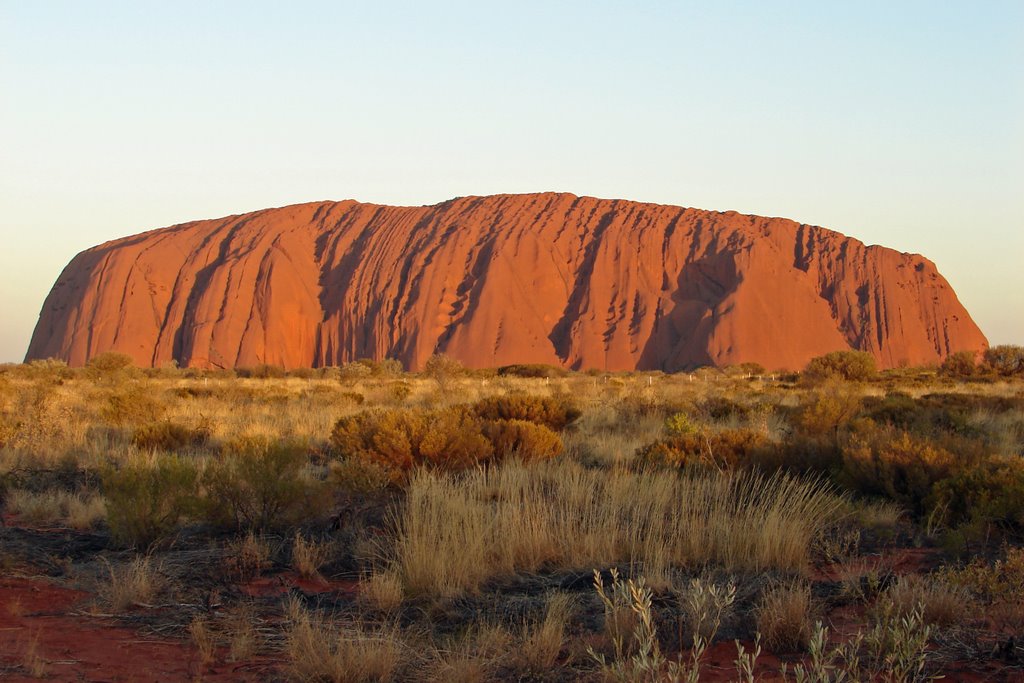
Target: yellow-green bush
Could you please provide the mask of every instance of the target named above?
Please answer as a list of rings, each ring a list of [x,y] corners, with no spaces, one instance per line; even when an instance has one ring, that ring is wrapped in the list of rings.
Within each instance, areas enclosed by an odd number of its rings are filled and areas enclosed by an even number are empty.
[[[581,415],[580,411],[563,401],[549,397],[520,394],[485,398],[473,405],[473,411],[481,418],[487,420],[520,420],[537,423],[554,430],[561,430],[574,421]]]
[[[101,417],[108,423],[119,427],[145,424],[160,421],[166,410],[166,406],[157,396],[150,381],[130,381],[115,385],[105,396],[100,408]]]
[[[162,456],[149,460],[140,460],[126,464],[118,468],[108,467],[101,472],[101,490],[107,502],[107,518],[112,534],[117,541],[133,546],[148,546],[174,531],[181,520],[196,511],[198,470],[193,462],[174,456]]]
[[[305,470],[309,462],[307,450],[303,445],[265,439],[251,438],[241,440],[230,445],[223,457],[210,463],[203,473],[201,481],[204,489],[204,509],[210,521],[235,527],[262,530],[286,526],[323,511],[328,505],[326,485],[308,475]]]

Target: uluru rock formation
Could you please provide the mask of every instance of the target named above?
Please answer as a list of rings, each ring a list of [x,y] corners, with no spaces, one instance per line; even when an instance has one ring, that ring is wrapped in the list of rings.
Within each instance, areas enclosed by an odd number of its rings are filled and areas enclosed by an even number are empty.
[[[475,367],[520,363],[545,363],[575,368],[679,370],[699,366],[757,362],[770,369],[803,367],[810,358],[833,350],[856,349],[871,352],[883,367],[933,363],[956,351],[985,349],[988,342],[933,264],[922,256],[864,244],[833,231],[788,220],[643,203],[547,193],[460,198],[426,207],[393,207],[348,201],[311,203],[183,224],[112,241],[79,253],[64,270],[45,301],[26,359],[57,357],[77,366],[110,349],[131,355],[140,366],[159,366],[175,359],[181,366],[230,367],[266,363],[292,367],[337,365],[360,358],[396,358],[414,370],[433,354],[443,352]]]

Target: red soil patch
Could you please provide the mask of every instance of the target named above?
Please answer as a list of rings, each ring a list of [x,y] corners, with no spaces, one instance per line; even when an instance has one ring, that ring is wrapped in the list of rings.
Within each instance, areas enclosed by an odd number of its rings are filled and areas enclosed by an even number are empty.
[[[206,680],[254,681],[263,679],[270,664],[231,663],[204,668],[194,647],[180,641],[149,637],[129,629],[109,625],[105,619],[76,613],[89,594],[35,579],[0,578],[0,678],[11,681],[29,681],[25,654],[32,649],[43,663],[46,681],[125,681],[144,682],[191,681],[201,677]]]

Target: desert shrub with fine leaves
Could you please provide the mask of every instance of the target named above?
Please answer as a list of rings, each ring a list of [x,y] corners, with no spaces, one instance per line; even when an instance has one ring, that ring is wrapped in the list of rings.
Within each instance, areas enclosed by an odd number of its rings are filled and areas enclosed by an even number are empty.
[[[149,459],[137,459],[117,467],[108,466],[101,473],[101,489],[107,503],[107,521],[115,540],[133,546],[148,546],[174,531],[181,520],[196,510],[198,470],[193,462],[176,456],[165,455]]]
[[[959,351],[948,356],[943,362],[940,367],[940,374],[950,377],[959,378],[973,377],[978,373],[978,369],[976,361],[977,354],[973,351]]]
[[[869,495],[880,495],[904,504],[919,516],[929,509],[929,499],[936,484],[949,476],[957,465],[957,458],[947,450],[927,440],[890,429],[878,428],[858,436],[843,450],[842,481],[852,490]]]
[[[1024,347],[1012,345],[997,345],[985,350],[984,355],[984,362],[987,368],[997,374],[1005,377],[1024,374]]]
[[[484,422],[483,433],[494,447],[494,457],[499,460],[513,456],[525,461],[545,460],[558,456],[563,451],[563,443],[558,434],[545,425],[518,419],[503,419]]]
[[[771,446],[764,434],[750,430],[738,429],[713,432],[696,432],[684,433],[648,444],[637,451],[636,464],[642,467],[654,466],[658,467],[665,466],[679,468],[708,467],[723,469],[756,465],[761,454]]]
[[[384,468],[393,482],[400,483],[415,466],[424,466],[452,470],[466,469],[490,458],[494,452],[494,446],[482,433],[482,423],[476,416],[461,408],[456,407],[434,411],[376,409],[344,417],[337,422],[331,434],[331,443],[336,453],[343,459],[353,459],[375,464]]]
[[[861,381],[870,379],[877,374],[877,365],[874,356],[867,352],[851,351],[835,351],[814,358],[808,363],[803,372],[804,377],[811,380],[840,379],[850,381]]]
[[[117,384],[108,390],[101,404],[100,413],[103,419],[109,424],[121,427],[128,427],[155,423],[161,420],[167,411],[167,405],[159,398],[149,380],[130,380]]]
[[[213,522],[245,529],[264,530],[283,527],[323,513],[328,505],[326,485],[310,476],[306,471],[308,463],[308,450],[303,444],[263,438],[248,438],[232,443],[221,458],[210,462],[203,473],[204,506],[207,517]]]
[[[520,420],[540,424],[557,431],[563,429],[578,418],[581,414],[579,410],[561,400],[549,397],[520,394],[511,394],[506,396],[497,396],[486,398],[473,405],[473,411],[481,418],[487,420]]]
[[[932,508],[941,513],[941,521],[951,525],[978,523],[994,526],[1011,532],[1024,529],[1024,461],[1015,456],[992,458],[957,470],[948,477],[936,483],[931,496]]]

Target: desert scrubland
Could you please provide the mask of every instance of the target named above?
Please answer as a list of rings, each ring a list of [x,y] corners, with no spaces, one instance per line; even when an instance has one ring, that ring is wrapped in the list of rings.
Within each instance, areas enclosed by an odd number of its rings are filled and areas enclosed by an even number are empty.
[[[801,373],[773,373],[755,364],[674,374],[573,372],[536,364],[475,371],[435,355],[418,374],[393,361],[364,361],[314,370],[262,366],[232,371],[134,368],[126,356],[103,353],[81,369],[48,360],[0,367],[0,467],[4,525],[0,530],[0,675],[28,678],[130,680],[468,681],[925,680],[1019,680],[1024,671],[1024,351],[1018,347],[994,347],[977,364],[972,354],[952,355],[942,366],[877,371],[870,355],[848,351],[817,358]]]

